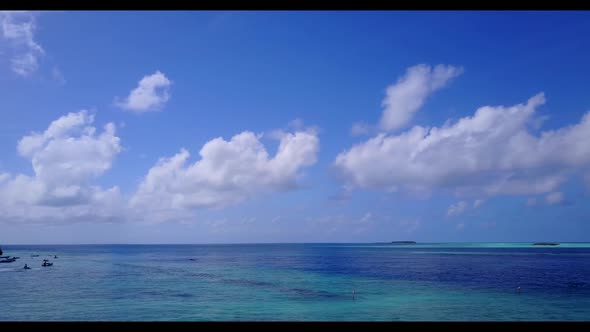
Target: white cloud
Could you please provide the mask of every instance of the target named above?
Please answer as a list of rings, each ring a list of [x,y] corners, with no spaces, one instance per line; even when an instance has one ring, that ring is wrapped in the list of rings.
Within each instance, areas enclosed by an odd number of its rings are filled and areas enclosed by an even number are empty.
[[[529,198],[526,203],[526,206],[533,207],[531,206],[536,206],[537,204],[537,199],[535,198]]]
[[[10,44],[12,56],[10,60],[12,70],[20,76],[28,76],[35,72],[39,66],[39,58],[45,54],[44,49],[34,40],[34,33],[36,29],[36,19],[33,13],[25,11],[0,11],[0,19],[2,27],[2,38]]]
[[[52,185],[56,184],[69,185],[83,182],[102,173],[110,168],[114,157],[121,151],[120,140],[115,134],[115,126],[111,122],[104,126],[104,130],[100,135],[96,135],[96,128],[91,125],[95,117],[86,111],[75,113],[70,113],[52,122],[44,133],[33,133],[22,138],[18,143],[18,150],[19,154],[30,159],[37,179]]]
[[[111,123],[105,125],[103,132],[98,134],[92,124],[95,118],[85,110],[77,113],[70,113],[52,122],[44,132],[27,135],[18,142],[17,149],[20,155],[31,160],[34,176],[18,174],[12,177],[4,175],[0,185],[0,209],[3,220],[23,221],[48,220],[77,220],[92,216],[104,218],[114,217],[114,210],[120,203],[120,193],[117,187],[104,190],[97,186],[91,185],[91,181],[102,174],[111,167],[114,159],[121,150],[119,139],[115,134],[115,126]]]
[[[22,76],[28,76],[34,72],[38,69],[38,62],[37,57],[30,53],[14,56],[11,60],[11,67],[14,72]]]
[[[88,191],[90,192],[85,201],[62,200],[59,204],[50,204],[58,201],[40,201],[36,204],[30,201],[28,202],[21,201],[17,202],[11,201],[6,201],[0,202],[0,223],[24,223],[53,224],[59,224],[83,222],[119,222],[125,219],[131,219],[125,216],[126,212],[123,198],[118,187],[114,187],[104,190],[98,187],[90,187]],[[15,187],[0,189],[4,194]],[[11,191],[11,195],[18,195],[19,191]],[[54,198],[50,194],[45,197]],[[20,193],[26,193],[23,189]]]
[[[102,132],[93,126],[94,116],[86,111],[63,115],[54,121],[42,132],[33,132],[19,140],[17,147],[18,153],[32,162],[33,175],[0,173],[0,223],[15,222],[50,223],[136,221],[151,222],[174,221],[187,223],[195,220],[194,208],[205,207],[221,207],[240,202],[260,193],[285,191],[295,189],[302,174],[302,169],[315,163],[319,149],[319,139],[316,132],[312,129],[277,134],[280,141],[276,154],[272,158],[259,140],[261,136],[245,131],[227,141],[220,137],[207,142],[199,152],[201,160],[188,164],[189,153],[185,150],[170,158],[164,158],[151,168],[134,194],[129,199],[123,196],[118,187],[103,189],[92,182],[111,168],[114,160],[122,149],[113,123],[106,124]],[[250,218],[240,221],[244,226],[253,223],[254,219]]]
[[[380,122],[381,129],[385,131],[391,131],[399,129],[405,126],[411,119],[414,114],[424,103],[429,95],[447,85],[451,79],[459,75],[463,72],[463,68],[439,64],[433,68],[427,65],[422,64],[408,68],[404,76],[400,77],[396,83],[388,87],[386,91],[386,96],[382,103],[384,110]]]
[[[151,207],[157,206],[163,209],[187,209],[205,207],[222,207],[240,202],[260,192],[283,191],[294,188],[301,169],[315,163],[319,149],[319,139],[314,131],[302,131],[282,134],[279,147],[275,156],[271,158],[257,135],[246,130],[227,141],[220,137],[207,142],[199,152],[201,159],[188,165],[189,152],[183,149],[177,154],[169,158],[163,158],[150,170],[141,183],[137,191],[131,199],[131,206],[136,207],[146,206]]]
[[[563,193],[561,192],[553,192],[545,196],[546,203],[550,205],[554,205],[561,204],[565,202],[565,198]]]
[[[473,204],[473,208],[478,208],[482,203],[483,205],[484,200],[480,199],[478,199],[474,201]]]
[[[452,217],[457,216],[461,214],[468,208],[468,204],[464,201],[460,201],[460,202],[450,205],[447,211],[447,215],[448,217]]]
[[[157,70],[154,74],[143,77],[139,82],[138,87],[132,90],[127,98],[122,101],[115,101],[116,105],[124,109],[140,113],[141,112],[154,111],[161,110],[164,104],[170,99],[169,88],[172,83],[164,74]]]
[[[461,231],[463,230],[465,225],[463,224],[465,223],[460,223],[456,225],[456,230]]]
[[[441,127],[429,128],[418,126],[397,135],[380,134],[339,154],[333,164],[343,177],[346,184],[367,189],[390,191],[417,188],[438,188],[454,190],[457,194],[490,196],[503,194],[520,195],[554,192],[568,177],[590,169],[590,113],[585,114],[578,124],[537,134],[531,132],[529,125],[535,118],[535,110],[546,101],[542,93],[529,99],[527,103],[506,107],[485,106],[478,109],[473,116],[464,117],[453,123],[448,121]]]

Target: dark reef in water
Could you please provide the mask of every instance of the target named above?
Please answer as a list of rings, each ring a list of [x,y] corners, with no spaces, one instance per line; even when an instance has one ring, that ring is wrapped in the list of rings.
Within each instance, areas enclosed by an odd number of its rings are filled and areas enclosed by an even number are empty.
[[[546,242],[536,242],[538,243],[533,243],[533,245],[538,246],[558,246],[559,244],[560,243]]]

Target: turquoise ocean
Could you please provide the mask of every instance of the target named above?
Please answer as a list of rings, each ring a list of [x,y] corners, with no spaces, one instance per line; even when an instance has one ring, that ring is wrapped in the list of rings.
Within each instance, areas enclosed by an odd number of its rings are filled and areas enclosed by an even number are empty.
[[[535,246],[529,243],[434,243],[407,245],[375,244],[246,244],[222,245],[3,245],[4,255],[21,257],[14,263],[0,263],[0,298],[2,302],[1,321],[390,321],[590,321],[590,243],[563,243],[555,247]],[[43,258],[55,263],[49,267],[42,267]],[[23,269],[24,264],[32,269]]]

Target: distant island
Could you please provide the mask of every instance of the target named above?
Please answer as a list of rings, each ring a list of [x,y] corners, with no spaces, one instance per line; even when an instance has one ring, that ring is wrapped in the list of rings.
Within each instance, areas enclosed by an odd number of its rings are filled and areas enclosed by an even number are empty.
[[[376,242],[376,244],[416,244],[416,242],[414,241],[394,241],[390,242]]]
[[[558,246],[559,244],[560,243],[546,242],[536,242],[538,243],[533,243],[533,245],[538,246]]]

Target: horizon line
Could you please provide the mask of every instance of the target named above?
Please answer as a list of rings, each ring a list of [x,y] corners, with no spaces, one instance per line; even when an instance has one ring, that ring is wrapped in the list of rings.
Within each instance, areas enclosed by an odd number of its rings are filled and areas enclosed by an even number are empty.
[[[388,242],[239,242],[217,243],[60,243],[39,243],[35,244],[27,243],[22,243],[0,244],[0,246],[10,246],[14,245],[19,246],[49,246],[54,245],[65,246],[86,245],[84,246],[99,245],[266,245],[289,244],[389,244],[401,241],[390,241]],[[467,241],[459,241],[455,242],[451,241],[435,242],[417,242],[412,244],[457,244],[506,243],[514,244],[521,243],[541,243],[545,242],[562,244],[563,243],[590,243],[590,239],[589,241],[473,241],[475,242]]]

